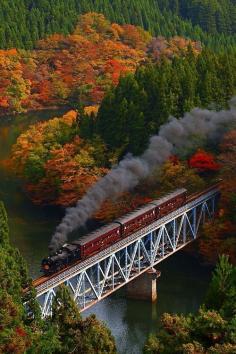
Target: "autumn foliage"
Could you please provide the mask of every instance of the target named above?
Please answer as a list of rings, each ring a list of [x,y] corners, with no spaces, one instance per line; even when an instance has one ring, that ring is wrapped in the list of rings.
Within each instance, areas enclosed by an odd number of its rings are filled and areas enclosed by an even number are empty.
[[[221,196],[219,208],[218,218],[208,223],[204,227],[204,231],[202,236],[199,240],[199,246],[200,252],[204,257],[206,259],[212,263],[215,263],[219,255],[223,253],[229,255],[232,262],[236,265],[236,242],[235,238],[236,230],[236,219],[235,215],[236,205],[236,130],[233,130],[226,134],[220,146],[221,152],[218,158],[221,166],[220,175],[222,179],[221,186]]]
[[[197,169],[198,172],[205,172],[214,171],[218,171],[220,167],[218,163],[215,160],[215,159],[214,155],[210,153],[203,150],[199,150],[190,158],[189,162],[189,166],[192,168]]]
[[[80,16],[77,26],[71,35],[54,34],[38,42],[34,51],[24,51],[13,49],[0,51],[0,114],[16,112],[68,104],[73,105],[81,104],[89,106],[99,104],[104,96],[105,92],[113,85],[117,84],[120,76],[128,72],[134,72],[139,64],[152,60],[156,60],[163,55],[183,55],[190,43],[195,52],[201,51],[194,42],[176,37],[167,41],[161,37],[152,42],[152,36],[140,27],[124,24],[126,25],[111,24],[102,14],[88,13]]]
[[[29,130],[18,138],[17,142],[13,148],[12,158],[11,163],[12,167],[20,177],[23,177],[26,183],[26,190],[33,201],[37,204],[54,204],[66,206],[73,204],[83,195],[90,185],[91,185],[107,172],[107,168],[99,167],[97,160],[95,146],[86,142],[78,136],[75,123],[77,116],[77,112],[71,111],[60,118],[55,118],[47,122],[41,122],[31,126]],[[96,142],[97,150],[100,142]],[[105,152],[105,147],[102,153]]]
[[[151,57],[156,61],[159,61],[162,57],[166,58],[171,59],[175,57],[183,56],[185,55],[191,50],[194,55],[198,55],[201,51],[201,46],[200,42],[194,41],[177,36],[173,37],[174,38],[167,39],[161,36],[152,39],[148,46],[148,52]]]

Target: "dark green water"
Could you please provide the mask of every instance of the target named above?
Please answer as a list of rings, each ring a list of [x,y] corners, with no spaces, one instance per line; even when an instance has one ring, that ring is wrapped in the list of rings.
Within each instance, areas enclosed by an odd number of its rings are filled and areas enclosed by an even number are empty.
[[[142,301],[126,300],[124,288],[98,304],[84,314],[94,313],[102,320],[106,322],[116,339],[119,354],[138,354],[142,352],[142,347],[149,332],[158,330],[160,315],[164,312],[171,312],[184,313],[197,310],[204,297],[210,277],[210,269],[201,265],[198,260],[185,252],[181,252],[170,257],[158,266],[162,273],[161,277],[158,281],[158,300],[156,304],[152,304]],[[32,277],[38,276],[40,261],[47,253],[47,247],[53,231],[63,214],[61,210],[54,208],[42,208],[34,206],[26,197],[23,192],[21,183],[15,178],[0,164],[0,200],[4,201],[9,217],[11,242],[18,247],[28,263]],[[0,117],[0,162],[9,157],[11,147],[15,142],[20,133],[24,131],[31,124],[40,120],[45,120],[58,115],[63,111],[45,111],[4,119]]]
[[[47,248],[50,236],[55,226],[60,219],[62,211],[51,208],[42,208],[34,206],[26,196],[24,195],[20,181],[15,178],[4,166],[0,164],[0,200],[3,200],[8,213],[10,229],[10,235],[12,243],[18,247],[28,262],[31,275],[34,277],[38,275],[40,260],[47,252]],[[32,113],[25,115],[4,118],[0,118],[0,162],[9,158],[12,145],[16,142],[17,137],[30,125],[39,120],[45,120],[62,114],[63,111],[45,111],[38,113]]]

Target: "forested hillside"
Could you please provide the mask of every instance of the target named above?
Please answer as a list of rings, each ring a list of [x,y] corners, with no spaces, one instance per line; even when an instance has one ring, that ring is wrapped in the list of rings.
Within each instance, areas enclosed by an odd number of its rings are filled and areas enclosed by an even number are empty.
[[[163,37],[155,39],[146,31],[139,27],[131,25],[123,25],[113,24],[101,14],[93,13],[89,13],[80,16],[74,31],[69,35],[55,34],[37,42],[35,50],[28,51],[12,49],[8,50],[0,50],[0,114],[18,113],[29,110],[62,105],[69,105],[76,108],[80,105],[94,106],[100,103],[106,91],[113,85],[117,85],[120,75],[130,72],[134,72],[138,65],[143,64],[149,61],[154,62],[159,61],[162,55],[168,58],[184,56],[191,46],[194,54],[201,53],[201,46],[199,42],[187,40],[176,36],[167,40]]]
[[[142,153],[149,137],[157,132],[161,124],[165,123],[170,115],[177,117],[181,117],[184,113],[189,111],[195,107],[207,107],[219,109],[224,106],[232,96],[236,94],[236,55],[217,55],[211,52],[203,51],[201,55],[194,56],[191,52],[185,57],[174,58],[172,61],[164,60],[157,65],[150,64],[137,69],[135,76],[129,75],[120,79],[119,85],[109,92],[103,100],[93,127],[88,127],[87,118],[82,121],[83,132],[85,137],[89,137],[90,132],[96,131],[108,145],[110,149],[122,148],[123,150],[138,154]]]
[[[40,204],[54,204],[67,206],[76,202],[90,186],[127,152],[131,152],[137,155],[141,154],[145,149],[149,136],[157,133],[160,126],[167,121],[170,115],[181,117],[186,112],[197,106],[215,108],[219,109],[226,106],[228,101],[236,92],[236,62],[235,55],[217,55],[204,50],[201,54],[190,51],[184,56],[176,57],[172,60],[166,59],[154,64],[144,65],[137,69],[135,74],[130,73],[120,79],[119,84],[108,92],[102,102],[96,117],[93,113],[71,112],[62,118],[36,124],[19,137],[13,149],[13,165],[18,174],[25,180],[28,193],[34,202]],[[182,178],[187,170],[183,166],[174,174],[179,186]],[[187,156],[192,154],[196,151],[187,151]],[[196,183],[191,180],[190,187]],[[188,184],[184,179],[183,186]],[[145,188],[151,191],[155,188]],[[164,181],[168,180],[165,174]]]
[[[79,14],[93,11],[102,13],[113,22],[124,24],[124,23],[138,25],[149,31],[155,36],[162,35],[166,37],[170,37],[177,35],[188,37],[196,40],[200,40],[205,44],[215,49],[226,48],[231,48],[236,45],[235,30],[235,26],[236,6],[234,1],[227,0],[209,1],[199,1],[141,0],[44,0],[5,0],[0,2],[0,48],[7,49],[14,47],[31,49],[34,46],[37,40],[45,37],[46,35],[55,33],[68,34],[73,31],[77,22]]]

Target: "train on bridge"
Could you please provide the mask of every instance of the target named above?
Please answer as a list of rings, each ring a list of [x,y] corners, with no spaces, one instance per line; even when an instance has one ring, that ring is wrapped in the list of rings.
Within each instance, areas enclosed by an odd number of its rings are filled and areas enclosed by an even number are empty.
[[[93,232],[82,237],[80,239],[64,245],[54,254],[42,260],[41,266],[41,270],[45,276],[49,276],[60,271],[69,266],[79,261],[86,259],[107,248],[124,238],[130,235],[181,207],[188,202],[195,199],[217,187],[219,188],[220,182],[198,193],[188,195],[187,190],[183,188],[175,191],[162,198],[155,200],[105,226],[98,229]]]

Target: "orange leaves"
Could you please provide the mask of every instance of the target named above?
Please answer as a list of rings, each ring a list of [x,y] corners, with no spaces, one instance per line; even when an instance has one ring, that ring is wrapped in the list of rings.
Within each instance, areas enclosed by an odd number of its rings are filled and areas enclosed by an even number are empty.
[[[12,149],[12,165],[15,171],[22,177],[24,173],[24,167],[31,153],[41,157],[43,160],[48,156],[49,150],[54,148],[56,141],[51,139],[51,145],[49,146],[50,137],[54,137],[56,135],[61,132],[62,128],[61,124],[63,124],[69,129],[76,120],[77,114],[75,111],[68,111],[63,117],[59,118],[55,118],[47,122],[40,122],[32,126],[24,133],[19,136],[16,143]]]
[[[80,16],[79,23],[76,28],[75,30],[75,34],[80,34],[86,36],[90,39],[95,42],[99,41],[101,37],[103,38],[112,37],[113,33],[111,26],[110,21],[106,19],[104,15],[92,12]]]
[[[36,50],[19,52],[15,49],[0,51],[0,112],[20,112],[30,109],[38,109],[42,107],[65,105],[72,101],[76,105],[99,105],[105,93],[112,85],[117,85],[120,75],[129,72],[134,72],[138,65],[148,60],[151,54],[152,59],[157,60],[163,55],[170,58],[176,55],[184,55],[190,46],[195,54],[199,53],[201,49],[199,43],[177,37],[167,40],[161,37],[154,39],[150,42],[152,38],[150,34],[137,26],[112,24],[102,14],[88,13],[80,16],[78,24],[73,34],[67,36],[59,34],[54,34],[38,42]],[[87,87],[86,92],[82,88]]]
[[[4,108],[8,108],[9,106],[8,98],[6,97],[0,97],[0,107]]]
[[[169,161],[174,165],[172,166],[175,166],[180,164],[180,161],[177,155],[172,155],[169,157]]]
[[[17,50],[0,51],[0,108],[3,112],[10,111],[21,112],[25,109],[37,109],[41,107],[63,105],[72,99],[76,104],[93,105],[99,104],[103,98],[106,91],[110,86],[118,83],[120,74],[132,71],[146,58],[145,47],[150,35],[141,29],[133,26],[122,26],[110,23],[102,14],[90,13],[81,16],[73,34],[67,36],[55,34],[37,42],[37,49],[32,51],[17,52]],[[80,92],[83,87],[87,87],[86,92],[81,93],[76,96],[76,92]]]
[[[120,25],[113,26],[105,19],[103,15],[91,13],[81,16],[79,23],[74,33],[66,37],[61,35],[54,35],[42,40],[38,44],[38,51],[34,52],[34,56],[38,62],[38,70],[37,75],[32,80],[38,89],[34,91],[34,99],[41,104],[49,102],[53,100],[59,103],[63,103],[76,89],[90,85],[90,89],[78,98],[82,103],[89,104],[96,104],[101,102],[105,91],[110,85],[118,83],[119,75],[124,72],[129,71],[134,71],[145,55],[143,51],[134,49],[123,43],[119,36],[122,33]],[[40,84],[37,82],[40,78]]]
[[[84,112],[85,114],[90,116],[93,112],[94,115],[97,115],[99,107],[98,105],[93,105],[95,106],[87,106],[84,108]]]
[[[4,57],[9,56],[14,56],[18,55],[17,49],[13,48],[12,49],[4,50],[0,50],[0,56]]]
[[[91,185],[97,181],[99,177],[106,173],[106,170],[101,168],[82,166],[76,158],[78,149],[84,145],[84,142],[80,139],[76,139],[76,141],[70,144],[67,144],[59,149],[51,151],[51,158],[47,160],[44,166],[45,170],[45,176],[36,184],[28,184],[27,189],[31,197],[36,204],[51,204],[65,206],[73,205],[87,190]]]
[[[145,31],[141,27],[137,27],[132,25],[127,24],[121,27],[123,27],[123,32],[121,35],[121,37],[124,42],[125,43],[134,48],[143,50],[145,49],[147,44],[151,41],[152,37],[149,32]]]
[[[78,115],[76,111],[72,110],[63,115],[63,122],[70,126],[76,121],[77,115]]]
[[[20,176],[23,177],[26,183],[26,190],[33,201],[37,204],[50,204],[66,206],[73,204],[86,192],[88,188],[108,171],[104,168],[98,168],[96,164],[95,147],[82,139],[76,135],[76,127],[74,124],[78,114],[74,111],[70,111],[60,118],[55,118],[49,121],[37,123],[19,137],[12,151],[12,165]]]
[[[1,50],[0,53],[0,111],[7,112],[10,110],[13,112],[24,112],[24,107],[25,101],[28,97],[30,93],[30,87],[31,83],[28,79],[24,78],[23,67],[21,60],[21,55],[14,49],[10,50]]]

